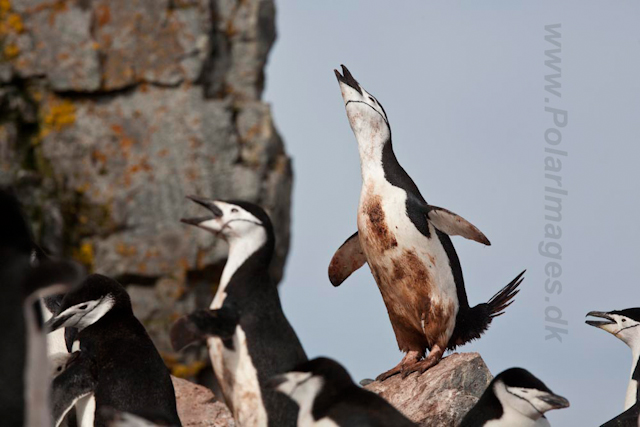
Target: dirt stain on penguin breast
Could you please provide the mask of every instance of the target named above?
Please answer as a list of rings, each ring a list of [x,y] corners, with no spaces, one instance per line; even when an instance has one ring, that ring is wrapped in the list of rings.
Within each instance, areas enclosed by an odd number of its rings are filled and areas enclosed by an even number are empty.
[[[362,214],[365,224],[365,230],[363,234],[366,241],[365,244],[371,247],[378,252],[384,252],[399,246],[396,237],[390,230],[385,217],[385,213],[382,206],[382,199],[380,195],[371,196],[366,199],[362,208]]]
[[[386,219],[381,196],[369,194],[363,202],[359,217],[359,226],[362,245],[375,280],[380,290],[394,330],[399,347],[402,351],[414,350],[423,351],[435,344],[446,345],[454,324],[455,312],[453,301],[443,298],[436,282],[437,275],[431,269],[437,264],[432,254],[420,254],[415,248],[405,247],[397,240],[402,237],[389,230],[391,226]]]

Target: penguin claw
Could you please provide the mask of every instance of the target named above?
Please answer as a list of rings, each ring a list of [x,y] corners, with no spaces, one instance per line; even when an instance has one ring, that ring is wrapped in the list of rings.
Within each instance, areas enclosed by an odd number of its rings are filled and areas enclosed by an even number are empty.
[[[398,374],[402,372],[401,367],[396,366],[398,367],[396,367],[381,374],[376,377],[376,381],[382,382],[391,377]]]

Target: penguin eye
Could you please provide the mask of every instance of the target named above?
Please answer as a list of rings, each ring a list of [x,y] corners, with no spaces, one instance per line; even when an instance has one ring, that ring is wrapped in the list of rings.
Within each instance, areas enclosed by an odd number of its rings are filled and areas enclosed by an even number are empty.
[[[238,211],[238,209],[236,208],[232,208],[231,211],[233,213],[237,213]]]
[[[626,319],[624,318],[623,317],[622,322],[626,322]]]
[[[85,310],[88,306],[87,304],[84,304],[78,307],[81,310]]]
[[[57,369],[58,372],[62,370],[62,367],[60,366],[58,366]]]
[[[373,97],[369,96],[369,98],[372,102],[376,103],[375,99]]]

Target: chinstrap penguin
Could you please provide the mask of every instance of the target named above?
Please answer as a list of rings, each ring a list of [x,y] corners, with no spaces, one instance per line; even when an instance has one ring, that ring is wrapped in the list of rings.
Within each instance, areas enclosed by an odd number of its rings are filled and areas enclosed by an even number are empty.
[[[295,332],[283,313],[276,284],[270,279],[269,268],[274,252],[275,239],[271,221],[262,208],[248,202],[209,200],[194,196],[188,198],[209,210],[210,215],[204,217],[181,219],[185,223],[196,226],[226,240],[229,246],[229,253],[218,288],[209,310],[201,310],[178,320],[171,331],[172,342],[176,350],[206,338],[212,365],[226,402],[238,424],[244,427],[253,426],[294,426],[296,421],[297,409],[295,403],[264,385],[273,375],[287,371],[307,359]]]
[[[295,367],[292,371],[275,376],[270,382],[271,387],[287,396],[299,405],[298,427],[348,427],[352,426],[367,427],[381,427],[385,426],[404,427],[411,427],[416,425],[380,396],[356,385],[346,370],[336,361],[326,358],[317,358]]]
[[[440,360],[445,350],[452,349],[479,337],[488,327],[493,318],[498,316],[512,303],[522,279],[523,271],[488,301],[471,308],[468,303],[460,263],[449,236],[458,235],[488,245],[489,241],[479,229],[453,212],[428,204],[411,178],[399,164],[392,149],[391,131],[386,113],[381,104],[356,81],[346,67],[342,66],[343,75],[335,69],[350,124],[358,143],[363,181],[357,217],[358,231],[346,240],[333,256],[329,268],[329,277],[332,284],[337,287],[351,274],[367,262],[383,297],[399,348],[407,354],[396,367],[378,376],[379,381],[398,373],[424,372]],[[426,349],[430,354],[425,358]]]
[[[173,385],[167,368],[143,326],[133,314],[130,298],[125,289],[116,280],[97,274],[89,276],[75,289],[66,294],[58,311],[47,323],[46,327],[52,331],[65,327],[77,327],[80,350],[66,366],[65,370],[54,378],[52,386],[52,399],[54,426],[58,425],[65,415],[80,398],[91,394],[95,400],[95,426],[105,426],[107,420],[102,418],[100,408],[106,406],[141,417],[160,424],[175,426],[180,426]]]
[[[493,379],[477,403],[467,414],[462,421],[459,427],[542,427],[550,425],[544,414],[549,410],[569,407],[569,401],[563,397],[555,394],[541,381],[526,370],[521,368],[511,368],[501,373]]]
[[[621,414],[604,424],[603,427],[636,427],[640,413],[640,403],[638,402],[640,394],[640,390],[638,386],[640,379],[640,367],[638,363],[640,356],[640,308],[629,308],[629,309],[606,312],[591,311],[586,315],[594,317],[605,319],[600,321],[592,320],[587,320],[586,323],[590,325],[606,331],[610,333],[625,343],[632,351],[631,377],[627,389],[624,406],[624,410]]]

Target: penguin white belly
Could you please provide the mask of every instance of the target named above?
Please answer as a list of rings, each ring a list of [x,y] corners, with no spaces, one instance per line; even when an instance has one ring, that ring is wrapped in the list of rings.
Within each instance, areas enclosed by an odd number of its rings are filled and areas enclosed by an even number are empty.
[[[224,395],[225,400],[232,411],[235,419],[240,427],[261,426],[267,426],[268,420],[261,393],[257,372],[254,366],[246,344],[246,336],[239,324],[233,336],[233,350],[227,349],[220,338],[212,337],[207,340],[210,358],[216,375]],[[216,294],[210,309],[217,309],[222,306],[226,294],[222,290]]]
[[[638,381],[631,379],[629,383],[625,400],[625,404],[624,409],[625,411],[632,407],[637,402]],[[632,374],[635,369],[635,365],[632,372]]]
[[[401,350],[421,350],[434,344],[446,345],[454,330],[458,306],[456,287],[448,257],[433,227],[429,224],[430,238],[425,237],[415,226],[406,213],[406,192],[384,181],[373,184],[369,183],[363,187],[358,214],[358,226],[360,242],[372,272],[382,295]]]
[[[90,394],[79,399],[76,403],[76,415],[78,427],[93,427],[94,425],[96,406],[95,398],[93,394]]]

